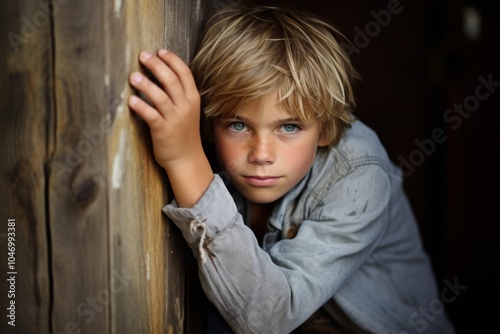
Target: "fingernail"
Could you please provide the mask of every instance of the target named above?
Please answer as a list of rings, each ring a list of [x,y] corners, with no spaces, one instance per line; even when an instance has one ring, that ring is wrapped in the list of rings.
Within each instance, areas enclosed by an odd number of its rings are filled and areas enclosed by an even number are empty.
[[[148,60],[152,56],[150,52],[146,51],[143,51],[140,56],[142,60]]]
[[[169,51],[164,49],[160,49],[158,52],[159,55],[164,55],[168,53]]]
[[[132,106],[133,106],[140,100],[135,96],[131,96],[129,100],[129,104]]]
[[[142,81],[143,77],[140,73],[133,73],[131,79],[134,83],[140,83]]]

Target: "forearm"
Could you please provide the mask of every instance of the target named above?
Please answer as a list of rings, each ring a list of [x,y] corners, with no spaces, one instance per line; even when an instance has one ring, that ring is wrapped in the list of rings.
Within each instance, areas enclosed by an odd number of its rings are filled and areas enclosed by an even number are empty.
[[[171,164],[165,168],[171,186],[178,205],[180,207],[191,207],[196,204],[203,195],[212,181],[214,176],[210,165],[202,149],[197,152],[186,152],[187,157],[181,161]]]
[[[285,270],[275,265],[269,255],[259,247],[251,231],[241,224],[234,224],[216,239],[213,245],[209,243],[208,248],[214,254],[207,263],[199,265],[201,283],[208,297],[216,307],[236,333],[275,334],[286,334],[291,332],[311,314],[321,303],[318,298],[297,298],[295,292],[307,290],[306,281],[296,280],[291,281]]]

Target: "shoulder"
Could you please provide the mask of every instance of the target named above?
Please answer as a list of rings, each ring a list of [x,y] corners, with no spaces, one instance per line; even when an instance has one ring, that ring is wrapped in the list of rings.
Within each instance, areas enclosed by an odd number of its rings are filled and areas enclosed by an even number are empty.
[[[350,129],[348,129],[343,137],[337,145],[330,150],[330,154],[336,154],[341,156],[350,163],[363,162],[374,160],[389,161],[388,156],[384,147],[375,131],[359,120],[353,123]]]
[[[344,134],[338,144],[332,147],[319,149],[316,159],[317,165],[332,163],[329,160],[335,159],[335,168],[350,168],[362,164],[378,163],[385,164],[391,164],[390,160],[384,147],[375,131],[357,119],[352,125]]]
[[[388,155],[376,132],[362,122],[358,120],[352,124],[351,128],[347,130],[342,138],[337,145],[329,148],[319,149],[310,175],[309,186],[324,188],[356,172],[362,170],[365,175],[376,174],[380,177],[387,177],[392,180],[400,177],[399,169],[393,164]]]

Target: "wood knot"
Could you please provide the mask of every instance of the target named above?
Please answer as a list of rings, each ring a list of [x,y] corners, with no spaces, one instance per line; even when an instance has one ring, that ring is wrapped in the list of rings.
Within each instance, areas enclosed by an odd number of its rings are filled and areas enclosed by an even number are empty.
[[[79,205],[83,207],[87,206],[95,200],[98,194],[99,190],[99,185],[95,177],[90,177],[81,184],[78,188],[76,194],[76,200]]]

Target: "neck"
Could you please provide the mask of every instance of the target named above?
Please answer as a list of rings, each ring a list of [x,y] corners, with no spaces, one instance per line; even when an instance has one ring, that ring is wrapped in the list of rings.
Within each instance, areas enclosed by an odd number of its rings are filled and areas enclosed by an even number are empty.
[[[267,222],[275,206],[275,202],[269,203],[256,203],[248,201],[247,204],[247,225],[251,228],[260,244],[264,235],[267,233]]]

